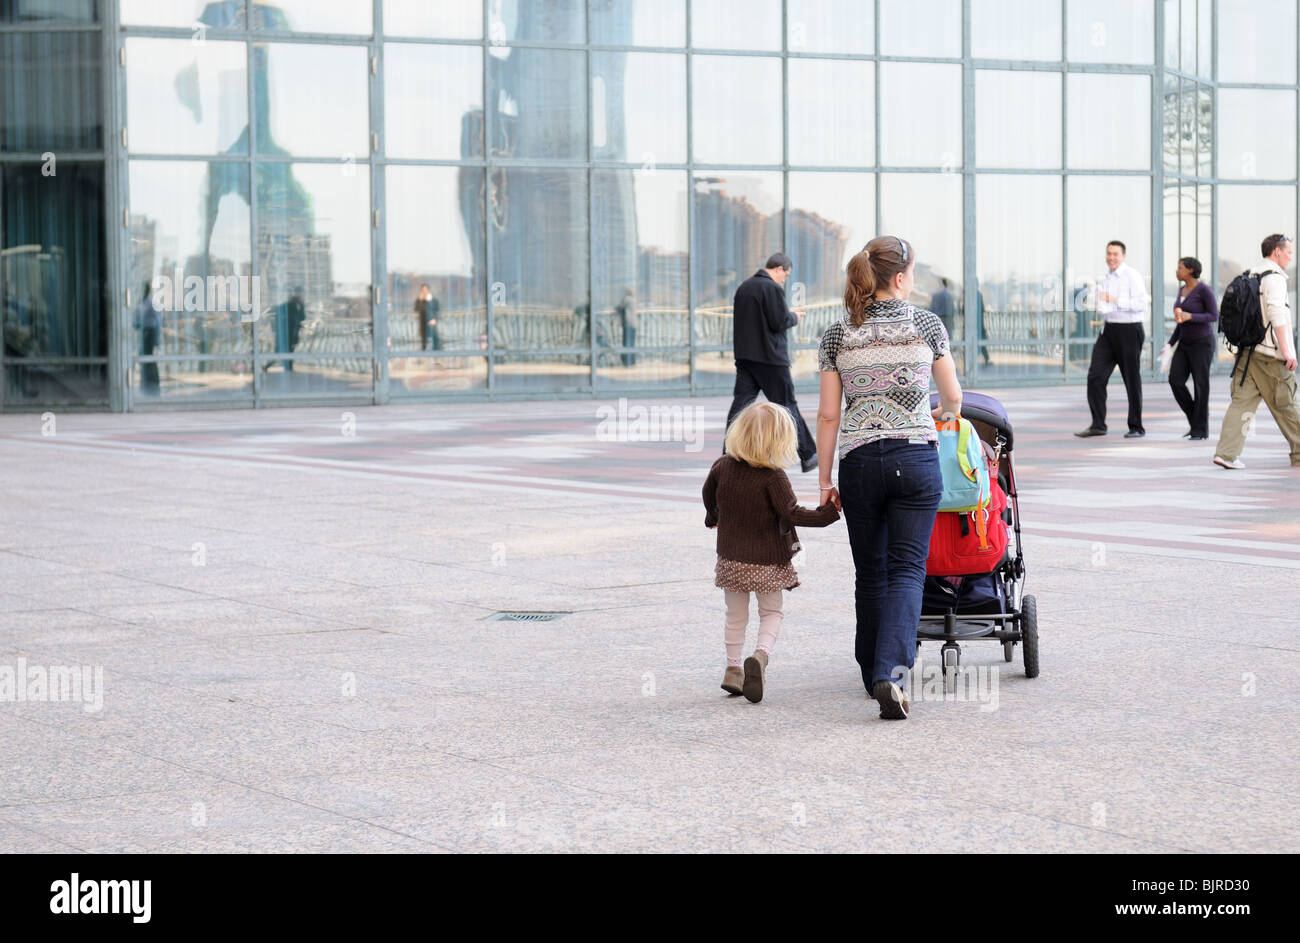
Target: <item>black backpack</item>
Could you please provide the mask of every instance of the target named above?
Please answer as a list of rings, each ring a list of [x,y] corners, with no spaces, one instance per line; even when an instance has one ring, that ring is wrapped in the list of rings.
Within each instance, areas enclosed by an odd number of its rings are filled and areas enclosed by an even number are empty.
[[[1225,291],[1220,306],[1218,329],[1237,356],[1234,365],[1234,373],[1241,362],[1242,354],[1246,354],[1246,363],[1243,369],[1240,384],[1244,384],[1245,376],[1255,346],[1265,340],[1268,335],[1260,299],[1260,282],[1263,275],[1271,273],[1254,274],[1248,270],[1234,278]]]

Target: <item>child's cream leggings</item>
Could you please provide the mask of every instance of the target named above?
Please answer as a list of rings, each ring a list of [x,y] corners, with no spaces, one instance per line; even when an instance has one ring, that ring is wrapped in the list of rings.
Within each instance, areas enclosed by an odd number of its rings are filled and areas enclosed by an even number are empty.
[[[726,602],[725,641],[728,665],[742,666],[742,653],[749,613],[749,600],[751,594],[724,590]],[[769,653],[779,633],[783,619],[782,600],[783,593],[779,591],[768,593],[754,593],[758,601],[759,625],[757,649]]]

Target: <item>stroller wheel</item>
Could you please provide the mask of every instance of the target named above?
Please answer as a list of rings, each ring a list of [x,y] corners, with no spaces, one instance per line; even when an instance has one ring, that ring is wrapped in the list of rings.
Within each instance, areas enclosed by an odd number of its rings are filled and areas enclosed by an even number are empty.
[[[1029,594],[1023,598],[1020,622],[1022,638],[1022,655],[1026,677],[1035,679],[1039,674],[1038,639],[1036,597]]]
[[[1014,646],[1014,642],[1006,639],[1003,644],[1004,661],[1009,663],[1013,660]]]
[[[956,643],[948,642],[942,647],[941,652],[943,671],[943,687],[945,694],[955,693],[956,689],[956,676],[960,661],[960,650]]]

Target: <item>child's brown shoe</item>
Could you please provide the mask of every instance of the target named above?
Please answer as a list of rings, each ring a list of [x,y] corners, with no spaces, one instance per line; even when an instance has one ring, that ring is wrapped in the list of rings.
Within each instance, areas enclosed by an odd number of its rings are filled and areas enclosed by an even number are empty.
[[[744,673],[743,694],[750,702],[757,703],[761,701],[764,693],[765,671],[768,664],[768,654],[760,649],[744,661]]]
[[[740,695],[743,691],[744,674],[742,668],[738,666],[728,666],[725,671],[721,687],[725,691],[732,695]]]

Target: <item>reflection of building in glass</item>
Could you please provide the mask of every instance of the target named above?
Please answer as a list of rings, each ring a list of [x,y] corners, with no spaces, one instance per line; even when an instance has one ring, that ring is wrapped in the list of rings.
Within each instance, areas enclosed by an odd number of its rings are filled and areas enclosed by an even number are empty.
[[[694,184],[695,228],[691,235],[691,261],[695,302],[702,305],[729,305],[738,284],[759,268],[774,249],[782,244],[781,214],[764,215],[744,197],[733,197],[728,194],[726,177],[698,177]]]
[[[806,301],[813,303],[842,295],[844,268],[842,262],[847,246],[848,228],[816,213],[793,208],[790,213],[789,228],[790,240],[788,252],[794,265],[792,277],[798,282],[815,287],[816,295],[810,295]]]

